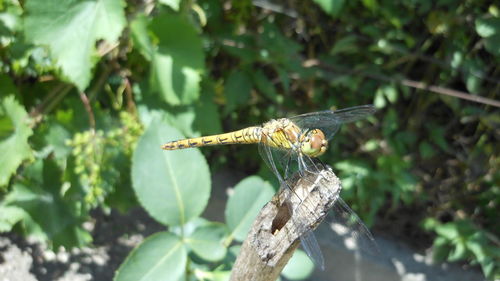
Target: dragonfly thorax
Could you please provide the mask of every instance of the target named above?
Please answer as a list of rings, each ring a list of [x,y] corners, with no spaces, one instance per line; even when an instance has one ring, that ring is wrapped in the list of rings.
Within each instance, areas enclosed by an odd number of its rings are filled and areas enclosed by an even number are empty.
[[[271,120],[265,123],[261,129],[261,134],[262,136],[261,141],[267,145],[284,149],[290,149],[296,153],[305,155],[311,157],[317,157],[325,153],[327,149],[328,142],[322,130],[316,129],[309,130],[305,128],[301,128],[286,118],[282,118],[275,120]]]
[[[296,152],[300,152],[300,143],[301,129],[295,124],[288,119],[284,118],[279,119],[273,119],[265,123],[262,128],[262,136],[261,141],[267,145],[278,148],[287,150],[290,149]]]

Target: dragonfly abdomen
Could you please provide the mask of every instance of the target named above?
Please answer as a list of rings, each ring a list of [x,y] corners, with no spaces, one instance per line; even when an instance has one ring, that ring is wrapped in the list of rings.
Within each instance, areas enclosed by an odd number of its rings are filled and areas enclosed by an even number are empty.
[[[216,145],[237,144],[249,144],[256,143],[260,142],[262,127],[249,127],[244,129],[232,132],[221,134],[216,135],[193,138],[174,141],[163,144],[161,148],[165,150],[173,150],[206,146]]]

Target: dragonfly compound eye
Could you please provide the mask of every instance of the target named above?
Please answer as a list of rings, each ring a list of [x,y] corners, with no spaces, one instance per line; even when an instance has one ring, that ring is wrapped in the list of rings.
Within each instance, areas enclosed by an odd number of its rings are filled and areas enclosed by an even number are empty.
[[[301,152],[308,156],[313,157],[317,157],[325,153],[327,148],[328,143],[323,132],[319,129],[315,129],[308,132],[301,145]]]

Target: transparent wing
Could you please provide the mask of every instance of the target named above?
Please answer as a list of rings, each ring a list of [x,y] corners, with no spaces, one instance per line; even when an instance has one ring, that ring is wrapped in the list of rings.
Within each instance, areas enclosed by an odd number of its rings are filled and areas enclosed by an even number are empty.
[[[324,259],[320,248],[313,232],[311,228],[305,223],[300,220],[293,220],[294,226],[299,233],[304,233],[300,236],[301,244],[306,253],[316,266],[323,270],[324,270]],[[303,208],[307,211],[301,213],[313,213],[309,208],[307,208],[306,204],[302,204],[302,200],[300,198],[297,193],[293,192],[287,193],[291,195],[289,196],[294,196],[299,199],[301,203],[294,210],[291,203],[287,200],[286,204],[290,213],[291,214],[295,213],[296,209]],[[302,216],[292,216],[290,217],[300,219]],[[287,188],[286,182],[281,188]]]
[[[259,153],[267,165],[277,177],[281,185],[294,174],[297,172],[302,176],[306,173],[312,173],[316,174],[325,169],[325,165],[317,158],[312,158],[305,155],[300,155],[289,149],[290,150],[281,149],[269,146],[261,142],[259,145]],[[267,139],[273,140],[273,136],[266,135]]]
[[[334,232],[339,236],[342,237],[347,247],[353,250],[360,250],[366,253],[376,256],[380,254],[379,248],[374,238],[368,229],[352,209],[339,197],[328,214],[325,220],[330,230]]]
[[[311,173],[316,174],[325,169],[325,165],[320,162],[319,159],[297,154],[290,150],[274,148],[261,143],[259,145],[259,152],[266,163],[277,177],[282,188],[291,188],[286,181],[297,171],[302,177],[306,173]],[[356,214],[352,211],[342,199],[338,198],[328,215],[327,220],[331,228],[340,235],[345,237],[348,236],[355,247],[365,250],[373,254],[377,254],[379,250],[372,235]],[[343,123],[353,122],[361,119],[375,112],[374,106],[369,105],[365,105],[334,111],[325,111],[305,114],[289,118],[303,130],[314,129],[321,129],[330,140]],[[294,221],[295,227],[305,233],[301,237],[301,242],[304,249],[315,265],[323,269],[324,267],[324,259],[317,241],[311,229],[307,229],[309,226],[299,221]],[[302,199],[293,190],[289,194],[296,197],[300,203]],[[308,207],[301,203],[295,208],[306,208]],[[295,210],[288,204],[290,213],[293,214]],[[266,135],[266,139],[273,139],[273,135]]]
[[[332,138],[343,123],[348,123],[363,119],[377,111],[373,105],[360,105],[362,106],[357,106],[334,111],[330,110],[308,113],[288,118],[302,129],[321,129],[325,134],[328,140]]]
[[[263,159],[267,166],[268,166],[278,179],[281,186],[284,182],[284,180],[288,178],[291,174],[293,163],[294,160],[290,151],[283,150],[271,147],[266,145],[261,142],[259,145],[259,153]]]
[[[301,236],[301,244],[303,248],[309,257],[317,267],[318,267],[322,270],[324,270],[324,258],[322,254],[321,250],[313,232],[308,230],[305,234]]]
[[[304,172],[317,174],[326,169],[325,165],[318,159],[320,158],[312,158],[308,156],[304,155],[297,155],[298,169],[299,171],[303,176]]]
[[[300,157],[292,151],[274,148],[259,142],[259,152],[269,168],[270,168],[277,177],[282,188],[292,188],[288,185],[287,181],[294,173],[298,172],[302,174],[306,172],[319,172],[318,164],[308,156]],[[308,229],[308,226],[300,221],[294,221],[295,228],[304,233],[301,237],[301,242],[302,246],[315,265],[324,270],[324,259],[316,239],[311,229]],[[298,201],[302,201],[300,197],[293,191],[288,194],[296,197]],[[292,205],[287,203],[290,214],[292,214],[296,211],[291,207]],[[299,204],[298,208],[308,208],[303,204]],[[269,140],[273,136],[266,135]],[[308,210],[310,214],[312,212]]]

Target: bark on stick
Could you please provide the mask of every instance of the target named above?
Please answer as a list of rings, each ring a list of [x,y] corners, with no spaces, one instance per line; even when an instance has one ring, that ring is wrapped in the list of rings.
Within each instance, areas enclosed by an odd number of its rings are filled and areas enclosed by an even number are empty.
[[[308,173],[301,176],[297,174],[285,182],[290,188],[283,186],[273,199],[262,208],[241,248],[239,255],[233,268],[230,281],[267,281],[276,280],[286,264],[299,244],[301,236],[307,231],[315,229],[324,218],[339,195],[341,188],[341,182],[330,169],[326,168],[319,173]]]

